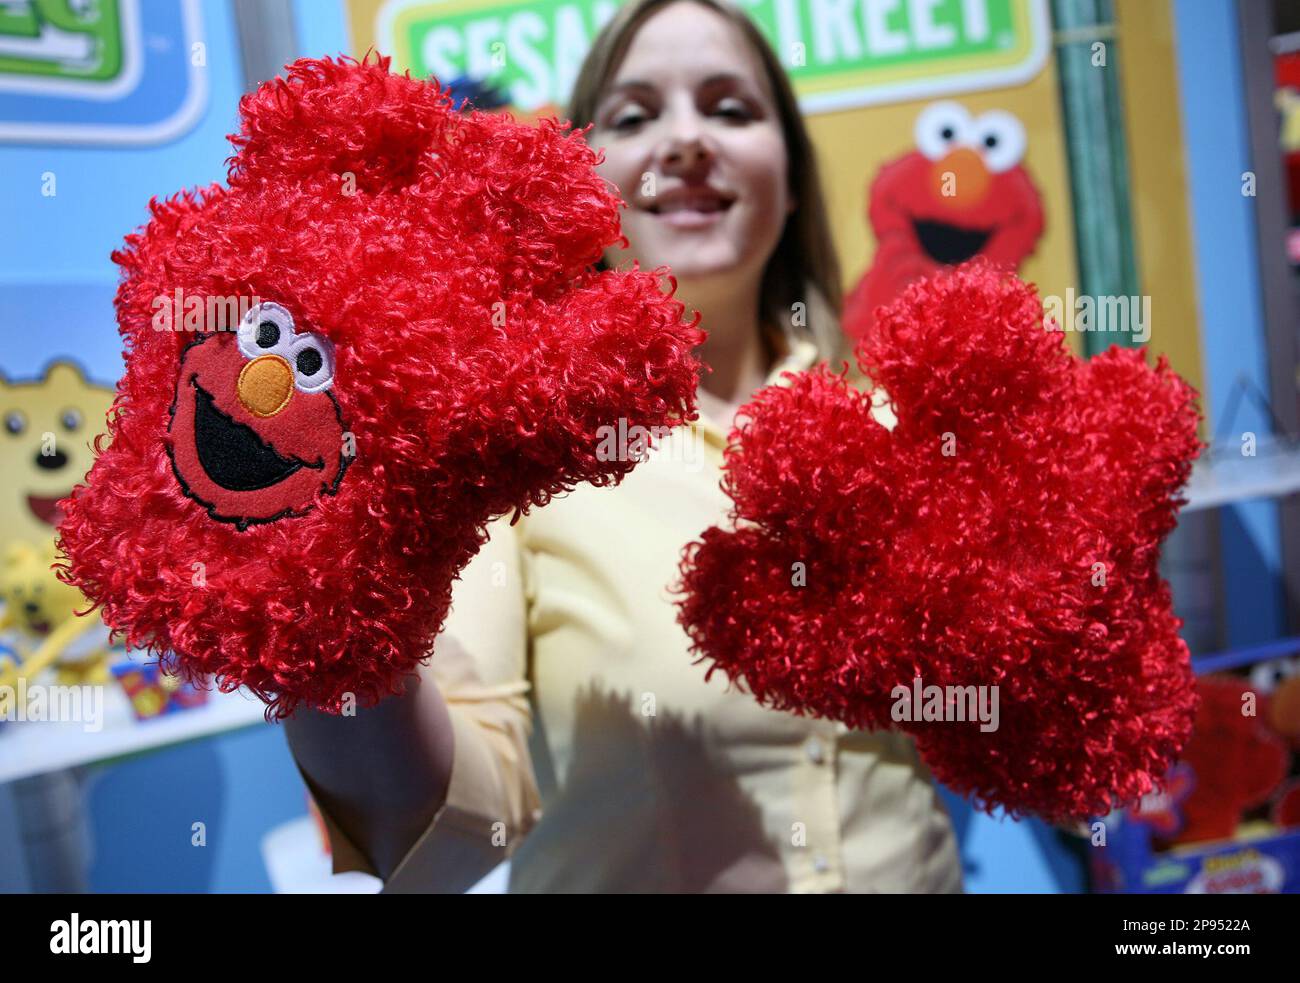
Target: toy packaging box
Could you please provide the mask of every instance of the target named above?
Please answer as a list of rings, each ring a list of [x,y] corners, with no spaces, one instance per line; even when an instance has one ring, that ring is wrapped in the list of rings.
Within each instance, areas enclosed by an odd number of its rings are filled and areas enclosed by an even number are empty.
[[[1300,638],[1260,648],[1197,660],[1199,704],[1192,738],[1161,792],[1146,796],[1136,809],[1113,812],[1105,821],[1105,845],[1095,839],[1091,859],[1095,890],[1112,893],[1300,893]]]
[[[202,706],[208,701],[209,691],[183,680],[164,674],[158,663],[143,663],[126,660],[112,666],[113,675],[130,701],[135,720],[142,721]]]

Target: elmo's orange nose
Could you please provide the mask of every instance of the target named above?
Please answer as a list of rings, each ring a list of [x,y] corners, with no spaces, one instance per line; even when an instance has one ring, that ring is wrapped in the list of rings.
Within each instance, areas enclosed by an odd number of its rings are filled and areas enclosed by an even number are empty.
[[[960,147],[933,164],[931,175],[936,198],[961,207],[968,207],[978,204],[986,197],[991,180],[991,176],[983,160],[977,152],[967,147]]]
[[[238,381],[238,393],[240,401],[247,410],[256,416],[265,418],[276,415],[288,404],[293,392],[293,373],[288,363],[282,356],[268,354],[256,358],[248,362],[241,371]]]

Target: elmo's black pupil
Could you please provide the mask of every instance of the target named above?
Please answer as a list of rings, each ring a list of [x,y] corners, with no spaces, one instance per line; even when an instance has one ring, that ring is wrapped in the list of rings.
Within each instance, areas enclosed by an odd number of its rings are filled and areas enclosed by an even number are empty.
[[[954,135],[954,130],[950,127],[945,127],[941,134],[944,140],[951,140]]]
[[[306,376],[313,376],[321,369],[323,362],[320,353],[314,349],[305,349],[297,355],[297,369]]]
[[[989,135],[985,140],[985,145],[990,148],[996,147],[998,141],[996,136]]]
[[[256,342],[259,347],[264,348],[272,348],[277,344],[280,338],[280,329],[275,323],[268,321],[264,321],[259,324]]]

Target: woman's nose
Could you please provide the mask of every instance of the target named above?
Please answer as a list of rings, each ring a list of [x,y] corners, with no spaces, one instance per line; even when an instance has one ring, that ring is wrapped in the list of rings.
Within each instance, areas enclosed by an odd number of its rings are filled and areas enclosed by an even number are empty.
[[[713,153],[696,121],[688,113],[685,118],[679,116],[672,124],[672,129],[661,148],[660,165],[664,173],[677,176],[691,173],[710,163]]]
[[[709,152],[698,136],[688,139],[671,141],[663,156],[664,169],[668,173],[688,172],[696,169],[709,158]]]

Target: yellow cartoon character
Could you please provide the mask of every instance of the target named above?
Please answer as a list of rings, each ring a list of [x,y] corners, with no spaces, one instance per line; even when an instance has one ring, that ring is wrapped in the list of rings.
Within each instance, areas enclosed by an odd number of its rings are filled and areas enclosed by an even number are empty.
[[[32,681],[47,668],[55,667],[59,685],[103,684],[109,680],[107,632],[97,614],[78,616],[77,611],[87,606],[80,592],[59,580],[51,568],[55,561],[55,546],[52,539],[48,539],[39,547],[23,542],[10,542],[0,559],[0,597],[5,605],[0,627],[13,631],[17,636],[19,655],[18,663],[0,672],[0,686],[13,686],[20,676]]]
[[[106,429],[105,417],[113,398],[113,390],[87,381],[80,369],[68,361],[54,362],[39,381],[10,382],[0,373],[0,546],[13,539],[35,544],[54,538],[58,504],[86,474],[93,460],[92,440]]]

